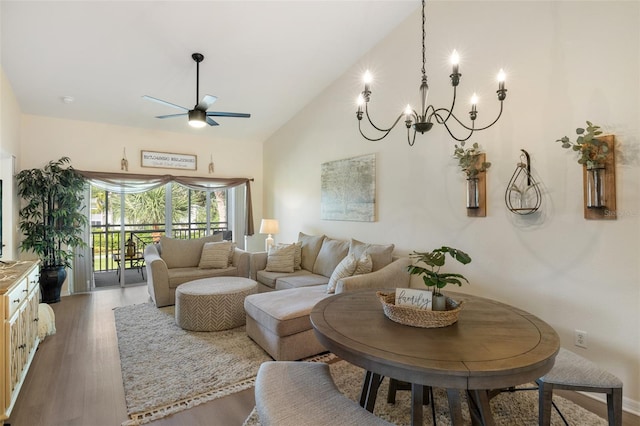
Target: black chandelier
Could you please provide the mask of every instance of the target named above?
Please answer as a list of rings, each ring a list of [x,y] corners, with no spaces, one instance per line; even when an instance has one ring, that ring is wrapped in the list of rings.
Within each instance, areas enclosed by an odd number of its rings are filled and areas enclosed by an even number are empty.
[[[506,97],[505,80],[505,75],[502,69],[498,75],[498,85],[497,96],[500,103],[500,111],[494,121],[484,127],[476,128],[475,123],[478,114],[477,107],[478,98],[474,92],[471,99],[470,126],[464,123],[454,115],[453,111],[456,103],[456,91],[462,75],[459,71],[459,56],[454,49],[451,59],[453,69],[450,75],[453,92],[453,97],[450,108],[436,108],[432,105],[427,105],[428,88],[425,66],[426,60],[425,37],[425,0],[422,0],[422,75],[420,89],[421,107],[420,114],[409,105],[396,119],[390,127],[382,128],[374,124],[369,115],[368,106],[371,96],[371,85],[372,77],[368,70],[364,75],[364,89],[358,97],[358,106],[357,115],[359,131],[364,138],[371,141],[377,141],[385,138],[398,123],[404,115],[407,132],[408,145],[413,146],[417,132],[423,134],[431,129],[434,123],[443,124],[451,137],[460,142],[468,140],[475,131],[484,130],[494,125],[499,119],[503,110],[503,102]],[[364,114],[372,127],[377,131],[382,133],[381,137],[371,138],[363,133],[361,126],[362,119]],[[457,137],[449,127],[452,121],[458,122],[459,126],[468,131],[465,137]],[[413,136],[410,135],[413,127]]]

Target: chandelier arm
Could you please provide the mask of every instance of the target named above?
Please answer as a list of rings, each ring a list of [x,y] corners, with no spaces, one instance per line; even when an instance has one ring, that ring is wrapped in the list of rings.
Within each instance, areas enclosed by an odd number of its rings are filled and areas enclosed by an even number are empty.
[[[385,131],[382,132],[384,132],[383,136],[382,136],[378,138],[371,138],[365,135],[362,130],[361,127],[361,121],[358,121],[358,126],[360,134],[366,139],[373,142],[382,140],[384,138],[389,134],[392,129],[389,129]]]
[[[475,129],[477,131],[485,130],[486,129],[494,125],[500,118],[503,111],[503,101],[500,101],[500,110],[498,115],[492,123],[484,127]]]
[[[385,132],[388,134],[397,124],[404,114],[400,114],[389,128],[384,129],[377,126],[373,123],[370,117],[368,110],[368,106],[369,105],[365,104],[365,110],[366,116],[371,126],[376,130],[380,132]]]
[[[413,138],[410,137],[410,128],[407,128],[407,141],[409,145],[410,146],[412,147],[414,145],[417,131],[414,128],[413,134]]]
[[[450,109],[440,108],[437,110],[444,110],[448,112],[447,118],[442,121],[441,124],[443,124],[447,122],[451,116],[454,116],[454,119],[458,119],[453,115],[453,111],[455,106],[457,95],[457,88],[455,85],[453,88],[453,96],[451,105]],[[436,111],[434,107],[434,112]]]
[[[452,138],[459,142],[463,142],[466,141],[471,138],[472,134],[473,136],[474,130],[472,129],[468,129],[470,130],[468,135],[464,138],[460,138],[454,135],[450,129],[446,122],[442,123],[449,134]]]

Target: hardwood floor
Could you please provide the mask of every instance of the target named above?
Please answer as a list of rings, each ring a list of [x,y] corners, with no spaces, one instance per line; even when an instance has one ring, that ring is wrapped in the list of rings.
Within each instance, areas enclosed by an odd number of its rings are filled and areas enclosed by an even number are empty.
[[[112,311],[114,307],[146,302],[148,300],[147,287],[143,286],[99,290],[93,293],[63,297],[60,303],[52,305],[56,315],[56,335],[49,337],[40,345],[10,418],[5,422],[15,426],[103,426],[117,426],[127,419],[121,375],[119,355]],[[255,405],[253,388],[240,393],[216,400],[151,423],[150,426],[219,426],[240,426]],[[590,398],[571,392],[566,392],[562,394],[601,416],[606,417],[606,407]],[[624,413],[623,426],[640,426],[640,418]]]

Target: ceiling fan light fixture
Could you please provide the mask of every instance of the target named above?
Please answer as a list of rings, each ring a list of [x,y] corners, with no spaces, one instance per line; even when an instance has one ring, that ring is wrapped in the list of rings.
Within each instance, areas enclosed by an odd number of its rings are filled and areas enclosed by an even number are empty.
[[[201,128],[206,126],[206,112],[201,110],[194,109],[188,112],[189,125],[195,128]]]

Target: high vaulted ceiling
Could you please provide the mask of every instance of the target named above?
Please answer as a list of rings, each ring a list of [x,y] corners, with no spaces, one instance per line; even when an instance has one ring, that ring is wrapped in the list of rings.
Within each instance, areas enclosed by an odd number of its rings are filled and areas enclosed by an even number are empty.
[[[0,0],[2,66],[23,113],[168,131],[196,133],[208,132],[213,138],[265,140],[421,5],[416,0],[368,1],[264,1],[12,1]],[[221,126],[191,129],[183,118],[160,120],[153,116],[181,112],[141,98],[147,94],[191,109],[196,102],[196,66],[190,55],[195,51],[206,57],[200,66],[200,97],[208,93],[219,98],[209,110],[251,113],[251,118],[217,118]],[[74,97],[73,103],[62,102],[64,96]]]

